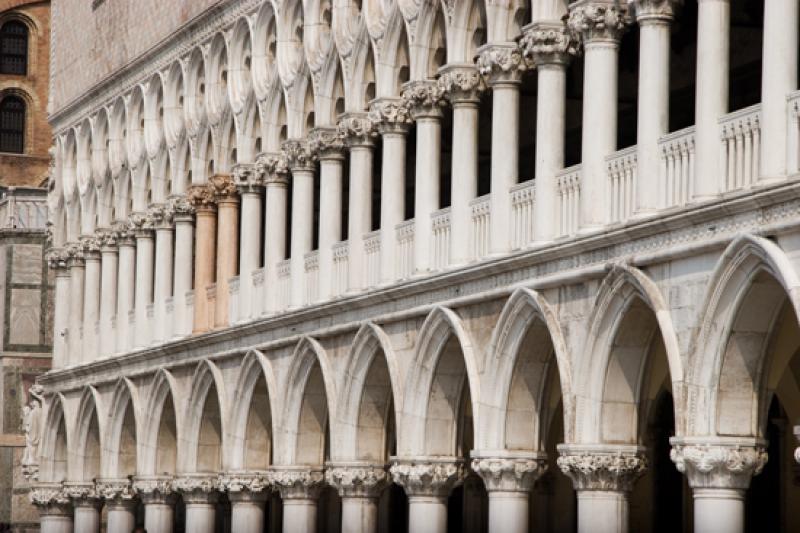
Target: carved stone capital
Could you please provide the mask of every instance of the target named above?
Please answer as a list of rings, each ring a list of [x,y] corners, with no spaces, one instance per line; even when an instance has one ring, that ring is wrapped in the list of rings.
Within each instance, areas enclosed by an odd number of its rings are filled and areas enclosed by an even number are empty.
[[[174,196],[169,199],[171,209],[174,214],[174,218],[177,220],[186,220],[191,218],[195,211],[192,204],[187,196]]]
[[[100,251],[102,244],[102,237],[101,233],[97,232],[91,235],[85,235],[80,237],[80,243],[83,248],[84,258],[87,259],[99,260],[100,256]]]
[[[326,468],[325,475],[327,483],[337,489],[342,497],[355,497],[378,498],[382,491],[390,484],[390,477],[384,466],[366,463],[336,463],[330,465]]]
[[[477,68],[489,86],[508,84],[516,84],[521,81],[522,73],[528,68],[523,59],[522,51],[516,43],[494,43],[481,46],[478,50]]]
[[[590,0],[584,0],[573,4],[570,8],[567,24],[571,37],[576,43],[587,44],[594,42],[607,42],[618,43],[622,35],[630,23],[630,17],[625,6],[606,1]]]
[[[518,456],[506,454],[499,455],[487,454],[473,454],[472,468],[483,480],[488,492],[529,492],[535,483],[547,469],[547,458],[545,453],[525,456]]]
[[[319,496],[324,484],[324,472],[320,469],[314,469],[310,467],[296,467],[286,466],[284,467],[272,467],[268,474],[268,478],[272,486],[279,491],[283,499],[317,499]]]
[[[244,471],[240,472],[231,472],[221,475],[219,480],[220,488],[226,490],[232,495],[236,493],[267,493],[270,485],[266,472],[255,472]]]
[[[675,4],[681,0],[628,0],[628,8],[634,12],[637,21],[640,25],[653,24],[668,24],[673,20],[674,16]]]
[[[407,102],[402,99],[385,97],[373,100],[370,105],[369,118],[380,133],[384,134],[389,133],[397,133],[404,134],[408,132],[409,128],[413,121]]]
[[[377,134],[375,126],[366,113],[349,112],[342,115],[338,122],[338,130],[342,137],[345,143],[348,147],[367,146],[373,146],[373,139]]]
[[[520,43],[520,47],[527,64],[537,66],[553,64],[562,65],[568,64],[571,56],[577,53],[579,44],[574,41],[563,22],[556,22],[552,23],[538,22],[526,26]]]
[[[69,497],[74,507],[98,507],[102,504],[101,497],[97,490],[94,482],[64,482],[63,487],[64,493]]]
[[[319,127],[311,130],[308,138],[309,150],[315,154],[317,158],[321,160],[327,159],[344,160],[344,141],[341,133],[338,128],[328,127]]]
[[[112,229],[117,237],[117,246],[135,246],[135,240],[134,235],[127,221],[115,221],[112,226]]]
[[[65,251],[67,259],[67,265],[69,268],[76,267],[83,267],[85,263],[84,260],[84,249],[81,243],[75,242],[70,242],[65,247]]]
[[[69,254],[65,248],[51,248],[47,251],[46,258],[50,269],[66,271]]]
[[[104,228],[98,231],[98,237],[100,240],[100,248],[101,252],[109,252],[116,253],[118,248],[119,236],[114,227]]]
[[[638,446],[595,446],[565,445],[558,446],[559,455],[557,463],[562,472],[572,479],[575,490],[595,490],[629,492],[638,478],[644,473],[647,467],[647,460],[643,448]]]
[[[238,200],[237,188],[232,175],[219,173],[209,177],[209,184],[217,202],[217,204],[227,201]]]
[[[175,498],[172,479],[170,476],[143,476],[134,478],[133,483],[133,487],[140,498],[145,504],[152,503],[170,503],[174,502]]]
[[[154,221],[150,213],[142,212],[133,212],[128,219],[128,228],[137,239],[144,238],[152,238],[152,234],[154,227]]]
[[[105,500],[107,504],[121,505],[132,502],[136,496],[136,492],[133,487],[132,482],[128,479],[99,479],[96,485],[97,493]]]
[[[233,182],[240,194],[251,193],[259,193],[264,185],[259,177],[254,164],[238,163],[232,169],[232,178]]]
[[[64,490],[61,483],[42,483],[34,486],[30,492],[29,497],[31,502],[38,510],[41,516],[72,516],[72,507],[70,499]]]
[[[453,488],[461,484],[465,476],[465,472],[463,460],[459,458],[439,458],[420,457],[396,459],[390,469],[394,482],[403,487],[409,497],[416,496],[424,496],[447,497]]]
[[[288,172],[289,172],[287,160],[283,153],[262,153],[257,157],[256,166],[256,171],[260,179],[265,185],[276,184],[284,186],[288,184]]]
[[[315,155],[309,150],[309,146],[307,141],[303,139],[291,139],[283,142],[282,149],[285,155],[288,168],[294,171],[314,171]]]
[[[446,104],[444,92],[442,88],[436,80],[416,80],[407,82],[402,86],[401,93],[404,104],[410,111],[414,119],[429,117],[434,118],[441,118],[442,114],[441,107]]]
[[[149,211],[149,216],[155,229],[171,229],[174,216],[174,213],[171,208],[171,204],[165,203],[163,204],[157,204],[152,206]]]
[[[215,475],[197,474],[183,475],[174,479],[172,485],[173,489],[181,494],[185,503],[214,503],[218,499],[220,486],[220,482],[219,477]]]
[[[757,439],[721,440],[711,440],[704,442],[693,439],[672,438],[673,447],[669,455],[678,470],[686,475],[690,486],[696,488],[736,489],[743,490],[747,489],[753,476],[760,473],[768,460],[765,443]]]
[[[467,103],[478,103],[480,94],[485,88],[483,80],[477,67],[471,64],[448,64],[440,69],[438,81],[445,95],[452,104]]]
[[[187,200],[195,211],[207,210],[212,210],[216,209],[216,198],[212,187],[208,184],[197,184],[189,187],[187,191]]]

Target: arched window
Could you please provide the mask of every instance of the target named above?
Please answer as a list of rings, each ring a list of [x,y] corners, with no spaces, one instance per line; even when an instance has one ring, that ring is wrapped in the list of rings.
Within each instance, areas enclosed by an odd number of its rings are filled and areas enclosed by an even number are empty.
[[[26,107],[24,101],[20,98],[16,96],[7,96],[0,103],[0,152],[13,153],[23,153],[24,149],[24,136]]]
[[[18,21],[9,21],[2,25],[0,29],[0,74],[26,75],[27,71],[28,41],[28,29],[24,24]]]

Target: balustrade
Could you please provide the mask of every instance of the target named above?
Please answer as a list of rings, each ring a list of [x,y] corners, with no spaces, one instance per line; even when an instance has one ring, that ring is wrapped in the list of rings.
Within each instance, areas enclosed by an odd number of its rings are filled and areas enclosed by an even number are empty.
[[[396,239],[398,247],[397,260],[397,279],[405,279],[412,276],[414,267],[414,219],[409,219],[396,226]]]
[[[738,110],[719,119],[721,140],[721,155],[720,168],[722,172],[722,192],[728,192],[749,187],[758,179],[760,166],[761,144],[761,104]]]
[[[163,338],[167,340],[171,339],[176,334],[175,313],[175,308],[174,297],[170,296],[165,299],[165,318],[163,326]]]
[[[695,164],[695,127],[693,126],[665,135],[659,139],[659,151],[661,160],[660,171],[661,190],[663,195],[663,208],[686,205],[691,198],[691,192],[694,188]]]
[[[241,308],[240,303],[240,297],[243,297],[240,293],[240,276],[234,276],[228,280],[228,309],[230,324],[237,324],[241,319],[247,317],[240,317],[239,309]]]
[[[347,292],[349,287],[348,283],[349,271],[349,241],[340,241],[333,246],[334,277],[333,282],[333,295],[338,296],[342,295]]]
[[[478,260],[482,259],[488,255],[490,249],[489,244],[490,221],[491,211],[491,195],[489,194],[473,199],[470,203],[472,225],[471,242],[471,258]]]
[[[380,281],[380,272],[381,234],[380,230],[376,230],[364,235],[363,242],[365,252],[367,287],[376,287]]]
[[[577,233],[580,227],[581,218],[580,213],[581,167],[581,165],[574,165],[563,170],[556,175],[558,196],[559,196],[559,235],[564,236],[573,235]]]
[[[266,297],[264,284],[265,274],[265,267],[260,267],[262,268],[255,269],[251,272],[252,294],[251,310],[254,317],[259,317],[264,313],[265,307],[265,299]]]
[[[431,214],[431,225],[433,234],[432,245],[432,265],[435,270],[441,270],[446,268],[449,264],[450,250],[451,216],[451,209],[448,207],[438,210]]]
[[[191,334],[194,322],[194,309],[195,291],[191,290],[185,293],[185,312],[181,326],[180,334],[185,335],[189,335]]]
[[[278,310],[284,310],[288,308],[290,300],[290,287],[291,281],[290,277],[291,273],[291,263],[289,259],[285,259],[277,264],[277,287],[276,302]]]
[[[787,144],[788,148],[787,155],[787,170],[789,174],[794,174],[800,171],[800,91],[796,91],[787,96],[787,102],[788,106],[787,127]]]
[[[313,251],[306,253],[304,257],[304,264],[306,292],[306,303],[309,304],[319,301],[319,250],[313,250]]]
[[[637,181],[637,147],[633,146],[614,153],[606,158],[608,172],[609,200],[609,223],[628,221],[634,213]]]
[[[520,249],[532,243],[535,237],[534,224],[535,180],[529,180],[518,184],[511,188],[512,222],[512,245],[513,249]]]

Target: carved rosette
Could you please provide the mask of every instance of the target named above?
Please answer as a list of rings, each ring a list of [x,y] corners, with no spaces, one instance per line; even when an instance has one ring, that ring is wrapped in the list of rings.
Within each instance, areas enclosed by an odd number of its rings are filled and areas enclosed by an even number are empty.
[[[209,178],[209,186],[217,203],[234,201],[238,200],[237,187],[232,175],[228,174],[215,174]]]
[[[384,466],[360,463],[341,463],[331,465],[326,469],[325,476],[327,483],[336,488],[342,497],[355,497],[378,498],[383,490],[390,484],[390,478]]]
[[[199,184],[197,185],[192,185],[187,191],[187,197],[188,201],[195,211],[207,211],[216,209],[216,200],[213,189],[209,184]]]
[[[631,21],[626,7],[612,3],[595,1],[584,1],[571,7],[567,22],[567,26],[572,39],[577,43],[581,44],[604,41],[618,43],[622,35]]]
[[[371,104],[369,114],[369,118],[379,132],[383,134],[390,133],[407,133],[410,126],[413,122],[410,110],[406,101],[396,98],[386,98],[375,99]]]
[[[478,50],[477,68],[489,86],[501,84],[515,84],[520,82],[522,73],[528,68],[523,59],[522,51],[516,43],[483,44]]]
[[[342,115],[339,120],[338,125],[338,130],[344,141],[348,147],[367,146],[373,146],[373,138],[378,134],[375,126],[366,113],[349,112]]]
[[[483,480],[488,492],[529,492],[535,483],[547,470],[547,459],[545,454],[526,457],[476,457],[471,464],[472,468]]]
[[[196,474],[198,475],[186,475],[175,478],[172,484],[173,489],[181,494],[185,503],[215,503],[219,495],[218,491],[220,488],[220,480],[218,476],[212,475]]]
[[[628,0],[629,9],[633,10],[635,14],[637,22],[641,25],[648,24],[666,24],[672,21],[674,17],[675,0]]]
[[[270,483],[275,489],[279,491],[283,499],[317,499],[324,485],[324,472],[320,469],[314,469],[302,467],[273,467],[268,474],[268,478]]]
[[[478,103],[481,92],[485,89],[482,77],[476,66],[469,64],[459,65],[454,64],[443,67],[439,72],[438,82],[447,98],[452,104],[465,103]]]
[[[744,490],[748,488],[752,476],[759,474],[767,462],[768,456],[763,443],[748,444],[730,443],[711,443],[707,444],[697,443],[675,443],[672,448],[670,455],[678,470],[686,475],[691,488],[716,488]]]
[[[344,141],[338,128],[330,127],[318,127],[311,130],[308,137],[309,150],[320,160],[329,159],[342,160],[344,157],[343,153],[344,149]]]
[[[404,83],[402,87],[401,96],[405,106],[409,109],[414,119],[425,117],[441,118],[442,114],[441,108],[446,104],[445,94],[443,90],[436,80],[417,80]]]
[[[390,470],[393,480],[404,488],[408,496],[420,496],[447,497],[453,488],[461,484],[465,476],[465,471],[463,461],[457,458],[439,459],[420,458],[416,459],[403,459],[395,461]]]
[[[634,446],[628,446],[617,448],[584,448],[569,446],[559,446],[560,455],[556,461],[562,472],[572,480],[575,490],[595,490],[629,492],[638,478],[644,473],[647,467],[647,460],[642,448]]]
[[[101,479],[97,481],[97,492],[105,501],[107,505],[131,505],[136,496],[136,492],[133,487],[131,481],[127,479]]]
[[[31,502],[38,510],[41,516],[72,516],[72,508],[70,499],[60,483],[43,483],[37,485],[30,491],[29,496]]]
[[[256,163],[256,172],[259,178],[265,185],[274,184],[284,185],[288,184],[288,167],[286,158],[283,153],[276,154],[272,153],[263,153],[258,156]]]
[[[232,179],[240,194],[251,193],[259,193],[263,185],[258,175],[254,164],[238,163],[232,169]]]
[[[559,21],[555,23],[536,23],[526,26],[520,45],[525,61],[530,65],[542,65],[555,64],[566,65],[569,61],[571,55],[575,55],[578,51],[578,44],[572,38],[565,25]]]
[[[174,502],[175,496],[173,489],[173,481],[171,477],[167,476],[149,476],[145,477],[138,477],[134,478],[133,486],[140,499],[146,504],[151,503],[170,503]]]
[[[70,499],[75,507],[98,507],[102,504],[101,497],[96,488],[94,482],[65,482],[63,486],[64,492]]]
[[[288,168],[294,171],[313,171],[315,160],[314,154],[309,149],[308,141],[301,139],[291,139],[286,141],[282,145],[282,149],[285,156]]]

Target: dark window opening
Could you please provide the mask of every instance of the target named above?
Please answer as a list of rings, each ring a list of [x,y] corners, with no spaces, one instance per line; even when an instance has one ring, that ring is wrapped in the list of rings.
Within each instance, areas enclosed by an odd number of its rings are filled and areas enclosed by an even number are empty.
[[[731,2],[730,51],[729,110],[733,111],[759,103],[761,99],[762,56],[763,40],[764,1],[735,0]]]
[[[537,76],[530,74],[523,77],[520,87],[519,130],[519,138],[518,181],[523,182],[531,180],[535,177],[535,165],[537,109],[538,87]]]
[[[451,107],[447,107],[443,109],[443,114],[441,122],[441,148],[439,186],[439,208],[442,209],[451,206],[452,168],[453,125],[453,111]]]
[[[340,237],[342,242],[348,240],[349,232],[349,202],[350,180],[350,155],[348,151],[345,155],[342,167],[342,186],[341,209],[341,233]]]
[[[8,21],[0,29],[0,74],[23,75],[27,74],[28,38],[28,29],[24,24],[18,21]]]
[[[566,82],[566,106],[565,129],[565,167],[569,167],[580,163],[582,158],[582,125],[583,119],[582,115],[583,105],[583,58],[575,58],[567,69]]]
[[[482,94],[479,105],[478,132],[478,189],[476,193],[478,197],[489,194],[490,190],[491,176],[491,135],[492,113],[493,99],[491,90],[487,90]]]
[[[381,180],[383,147],[382,138],[379,134],[374,140],[374,145],[372,161],[372,179],[371,216],[371,232],[380,229],[381,209],[381,200],[382,184]]]
[[[405,180],[405,215],[404,220],[409,220],[414,218],[415,214],[415,185],[416,163],[416,151],[417,145],[416,124],[413,124],[409,130],[406,141]]]
[[[684,5],[677,11],[671,29],[670,77],[669,131],[673,132],[695,125],[696,70],[697,50],[698,9],[697,0],[685,0]]]
[[[638,24],[633,24],[621,39],[619,57],[617,113],[617,148],[620,149],[635,145],[637,141],[638,78],[639,70],[639,52],[640,34]]]
[[[24,139],[25,119],[26,109],[24,101],[20,98],[15,96],[8,96],[0,102],[0,152],[15,153],[23,153],[24,149]]]
[[[320,163],[316,161],[315,166],[313,180],[313,217],[312,240],[312,250],[317,250],[319,247],[319,234],[320,212],[321,184],[321,176]]]

